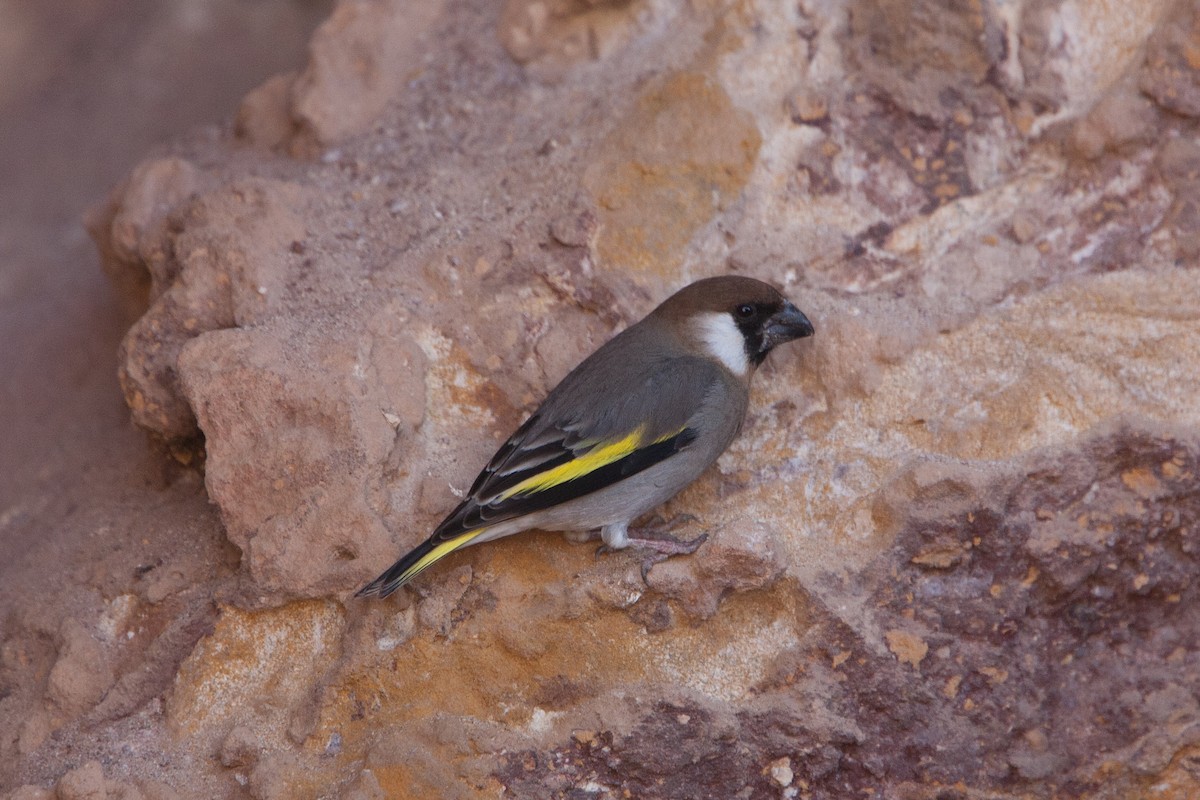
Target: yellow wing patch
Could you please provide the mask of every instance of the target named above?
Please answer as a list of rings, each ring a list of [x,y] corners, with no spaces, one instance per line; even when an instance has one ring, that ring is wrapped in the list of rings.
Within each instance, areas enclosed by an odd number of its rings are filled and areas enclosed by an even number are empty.
[[[460,535],[436,546],[428,553],[423,556],[400,576],[398,585],[402,585],[433,564],[452,552],[468,544],[483,532],[486,528],[480,528]]]
[[[635,451],[641,445],[644,428],[640,427],[627,436],[621,439],[593,449],[571,461],[530,477],[511,487],[500,495],[500,499],[505,500],[520,494],[529,494],[545,490],[578,478],[606,465],[617,461]]]
[[[684,428],[661,437],[649,443],[643,441],[645,426],[641,426],[622,439],[597,447],[570,461],[530,477],[511,487],[499,495],[499,500],[506,500],[518,495],[527,495],[546,490],[584,476],[600,468],[624,458],[646,444],[656,444],[678,435]]]

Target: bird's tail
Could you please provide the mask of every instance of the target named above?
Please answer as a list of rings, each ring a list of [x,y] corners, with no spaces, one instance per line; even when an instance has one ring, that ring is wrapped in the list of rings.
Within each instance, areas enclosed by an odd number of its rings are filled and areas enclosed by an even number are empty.
[[[422,543],[405,555],[369,584],[356,593],[355,597],[367,597],[374,596],[385,598],[430,566],[447,555],[467,545],[484,532],[485,528],[480,528],[441,541],[435,536]]]

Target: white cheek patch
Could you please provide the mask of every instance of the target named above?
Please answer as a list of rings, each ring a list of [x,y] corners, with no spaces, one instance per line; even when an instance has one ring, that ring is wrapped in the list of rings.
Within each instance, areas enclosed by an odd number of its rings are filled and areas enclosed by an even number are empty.
[[[704,313],[698,316],[695,323],[697,335],[708,353],[720,361],[735,374],[743,377],[750,367],[746,352],[745,338],[729,313]]]

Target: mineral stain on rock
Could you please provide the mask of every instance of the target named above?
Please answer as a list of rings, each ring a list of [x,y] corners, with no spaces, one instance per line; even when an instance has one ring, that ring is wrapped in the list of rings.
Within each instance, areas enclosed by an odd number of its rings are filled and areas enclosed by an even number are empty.
[[[685,246],[697,228],[725,209],[736,197],[745,184],[757,158],[761,138],[751,116],[738,109],[722,87],[704,74],[680,72],[652,82],[639,96],[631,110],[604,139],[584,175],[584,184],[594,196],[600,215],[600,232],[595,250],[602,264],[620,265],[633,271],[667,275],[679,267]],[[655,210],[652,217],[645,214],[647,207]]]
[[[565,798],[584,783],[641,797],[776,797],[768,765],[788,754],[795,782],[816,796],[928,796],[921,787],[962,787],[948,797],[992,792],[998,796],[1129,797],[1147,790],[1150,775],[1175,787],[1194,786],[1190,773],[1200,741],[1200,707],[1197,703],[1200,626],[1194,577],[1200,566],[1200,492],[1194,479],[1200,452],[1195,441],[1124,427],[1096,438],[1065,460],[1035,458],[1005,479],[997,501],[908,526],[867,571],[875,587],[868,599],[880,626],[922,630],[928,653],[916,659],[914,634],[888,635],[899,662],[826,612],[818,612],[801,641],[780,657],[777,674],[761,682],[736,712],[699,703],[659,702],[626,732],[599,731],[585,740],[567,739],[550,748],[509,754],[495,775],[513,792]],[[933,545],[962,547],[967,557],[945,568],[912,562],[911,556]],[[815,690],[824,712],[815,715],[807,701]],[[1155,480],[1153,493],[1144,491],[1150,474]],[[924,746],[937,741],[937,757]]]

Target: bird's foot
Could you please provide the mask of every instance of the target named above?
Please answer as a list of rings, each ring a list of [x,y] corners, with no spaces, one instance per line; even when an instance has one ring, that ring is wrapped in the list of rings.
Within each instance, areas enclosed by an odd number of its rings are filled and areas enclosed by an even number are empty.
[[[622,536],[620,547],[603,544],[597,549],[596,556],[631,547],[649,551],[642,561],[641,574],[645,582],[649,571],[654,565],[676,555],[692,554],[708,539],[708,534],[702,534],[692,539],[685,540],[670,534],[675,530],[697,519],[691,515],[683,514],[666,521],[659,520],[641,529],[642,536]]]
[[[668,534],[662,534],[661,538],[642,538],[630,537],[629,546],[642,548],[649,551],[643,558],[641,564],[641,576],[644,583],[648,583],[648,575],[651,568],[675,555],[685,555],[694,553],[708,538],[708,534],[704,533],[690,540],[683,540]]]
[[[708,536],[706,533],[689,540],[685,540],[664,533],[660,537],[650,538],[630,537],[628,546],[651,550],[665,557],[669,557],[673,555],[692,554],[707,540]]]

